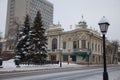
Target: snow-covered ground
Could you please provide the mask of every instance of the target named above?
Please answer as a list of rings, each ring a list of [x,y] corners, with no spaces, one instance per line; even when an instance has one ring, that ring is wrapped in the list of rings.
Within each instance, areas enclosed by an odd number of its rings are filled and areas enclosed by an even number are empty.
[[[120,62],[117,63],[120,65]]]
[[[10,59],[12,60],[4,61],[3,60],[3,64],[2,67],[4,68],[0,68],[0,72],[13,71],[18,71],[31,70],[44,69],[49,69],[58,68],[61,66],[59,64],[55,64],[41,65],[20,65],[20,67],[16,68],[14,61],[14,59]],[[62,68],[69,67],[82,67],[86,65],[81,65],[73,64],[69,63],[71,64],[63,63],[62,64]]]
[[[15,68],[15,66],[14,59],[11,59],[7,61],[3,61],[3,66],[2,64],[3,68]]]
[[[7,61],[3,61],[3,66],[2,64],[3,68],[15,68],[16,67],[14,61],[14,59],[11,59]],[[74,64],[69,63],[71,64],[67,64],[67,62],[65,63],[64,61],[62,64],[63,67],[67,67],[72,66],[70,67],[74,66],[72,67],[76,66],[80,66],[80,65]],[[49,64],[47,65],[39,65],[42,66],[49,66],[47,67],[51,66],[54,66],[59,67],[59,64]],[[22,67],[26,67],[27,66],[28,68],[28,65],[23,65],[19,65]],[[37,65],[29,65],[30,66],[35,66]],[[81,66],[82,66],[83,65],[81,65]],[[37,67],[38,67],[39,66],[37,66]]]
[[[37,75],[23,76],[17,77],[5,79],[6,80],[103,80],[103,73],[102,68],[97,68],[99,69],[95,69],[83,70],[72,71],[68,72],[69,71],[65,72],[53,73],[43,74],[39,75],[38,73]],[[109,68],[110,69],[109,72],[109,80],[120,80],[120,76],[119,78],[120,74],[120,70],[119,72],[118,70],[114,68],[115,69]]]
[[[108,72],[109,80],[120,80],[120,71],[115,71],[113,72]],[[83,80],[103,80],[103,74],[98,74],[97,76],[97,74],[93,76],[90,76],[86,78],[80,79]]]
[[[2,67],[4,68],[0,68],[0,72],[5,72],[14,71],[18,71],[33,70],[44,69],[48,69],[59,68],[59,64],[55,64],[51,65],[53,64],[45,65],[28,65],[30,66],[26,65],[19,65],[22,67],[16,68],[14,61],[14,59],[10,59],[12,60],[4,61],[3,60],[3,64]],[[113,72],[109,72],[109,80],[120,80],[120,71],[115,71]],[[102,80],[103,79],[102,75],[103,77],[103,74],[95,74],[97,75],[87,77],[82,79],[79,80]],[[69,67],[83,67],[87,65],[81,65],[73,64],[69,63],[71,64],[63,63],[62,64],[62,68]]]

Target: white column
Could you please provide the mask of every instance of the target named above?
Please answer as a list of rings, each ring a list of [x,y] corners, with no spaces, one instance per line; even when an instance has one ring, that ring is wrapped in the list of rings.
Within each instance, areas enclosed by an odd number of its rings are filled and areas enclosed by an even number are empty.
[[[60,36],[58,34],[57,43],[58,45],[57,46],[58,51],[60,48],[60,43],[59,45],[60,41]]]
[[[51,46],[52,42],[52,41],[50,37],[48,37],[48,49],[52,50],[50,49],[52,49],[52,44]]]
[[[81,40],[79,40],[79,48],[81,48]]]
[[[69,47],[71,52],[72,50],[73,52],[73,42],[72,41],[68,42],[70,43]]]

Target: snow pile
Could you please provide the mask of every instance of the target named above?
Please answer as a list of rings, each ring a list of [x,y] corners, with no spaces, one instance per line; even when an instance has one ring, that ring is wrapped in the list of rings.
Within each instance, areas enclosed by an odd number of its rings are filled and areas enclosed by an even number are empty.
[[[120,62],[118,62],[118,65],[120,65]]]
[[[3,68],[12,68],[16,67],[14,61],[14,59],[11,59],[7,61],[3,61],[3,66],[2,64]]]

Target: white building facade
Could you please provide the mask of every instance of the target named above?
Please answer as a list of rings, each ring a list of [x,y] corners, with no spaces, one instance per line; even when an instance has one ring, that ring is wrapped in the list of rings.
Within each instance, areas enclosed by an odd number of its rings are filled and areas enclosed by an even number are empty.
[[[46,0],[8,0],[7,15],[6,23],[5,36],[6,41],[7,41],[5,45],[5,50],[3,51],[10,51],[12,50],[13,52],[15,44],[18,31],[21,25],[23,25],[23,23],[25,19],[26,14],[28,14],[30,17],[32,23],[36,15],[37,11],[40,11],[41,13],[41,15],[43,23],[44,28],[47,29],[50,24],[53,24],[53,4]]]
[[[69,31],[66,32],[62,29],[60,24],[55,25],[51,25],[53,26],[49,28],[48,33],[48,60],[53,60],[60,61],[61,57],[62,59],[62,61],[66,61],[73,62],[80,64],[99,64],[103,63],[102,46],[102,38],[100,34],[96,31],[90,28],[88,28],[87,23],[84,21],[80,21],[78,25],[76,25],[76,29]],[[107,59],[108,63],[112,63],[111,58],[112,57],[108,57]],[[116,60],[114,63],[117,62],[117,57]]]

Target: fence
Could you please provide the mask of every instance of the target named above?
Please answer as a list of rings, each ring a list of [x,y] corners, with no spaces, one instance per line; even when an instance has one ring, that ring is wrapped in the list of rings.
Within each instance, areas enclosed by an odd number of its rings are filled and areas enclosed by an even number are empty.
[[[20,64],[25,65],[40,65],[53,64],[59,64],[59,61],[21,61]]]

